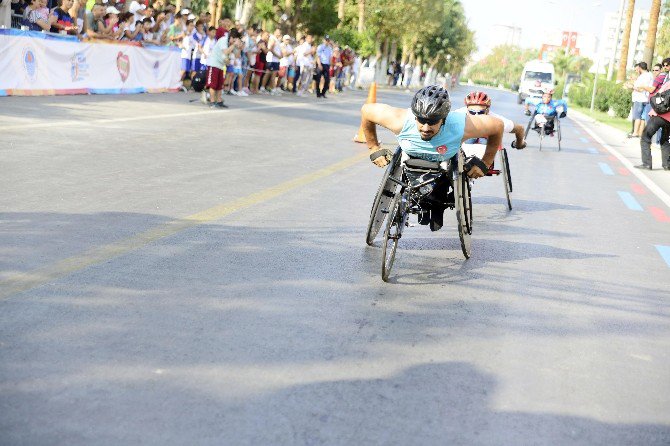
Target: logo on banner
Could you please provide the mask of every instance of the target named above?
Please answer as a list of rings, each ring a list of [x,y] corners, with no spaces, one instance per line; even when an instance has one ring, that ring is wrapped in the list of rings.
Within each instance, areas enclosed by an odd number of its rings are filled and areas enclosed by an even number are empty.
[[[130,72],[130,65],[129,56],[120,51],[117,56],[117,68],[119,72],[121,78],[124,83],[127,79]]]
[[[158,80],[160,76],[160,65],[159,61],[156,61],[153,66],[153,73],[156,79]]]
[[[89,66],[85,55],[83,52],[74,53],[71,59],[71,78],[72,82],[83,81],[88,75],[88,71]]]
[[[37,77],[37,63],[36,56],[34,50],[30,47],[24,47],[22,54],[22,61],[26,74],[28,78],[31,82],[35,81]]]

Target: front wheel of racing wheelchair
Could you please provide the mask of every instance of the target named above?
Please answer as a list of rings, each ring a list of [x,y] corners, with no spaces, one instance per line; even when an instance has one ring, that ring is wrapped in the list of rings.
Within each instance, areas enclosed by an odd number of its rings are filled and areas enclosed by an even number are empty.
[[[399,179],[389,175],[389,181],[399,186],[395,192],[388,208],[382,253],[382,279],[387,282],[394,262],[398,244],[404,230],[408,225],[409,214],[419,214],[424,211],[421,207],[422,198],[428,197],[439,177],[446,174],[453,194],[453,201],[444,203],[448,207],[456,210],[461,248],[466,259],[470,257],[471,247],[472,219],[472,208],[470,180],[464,172],[465,155],[459,150],[459,154],[449,161],[449,166],[446,170],[436,163],[413,159],[399,166]],[[415,176],[410,180],[407,169],[412,169]],[[416,171],[424,173],[416,178]]]

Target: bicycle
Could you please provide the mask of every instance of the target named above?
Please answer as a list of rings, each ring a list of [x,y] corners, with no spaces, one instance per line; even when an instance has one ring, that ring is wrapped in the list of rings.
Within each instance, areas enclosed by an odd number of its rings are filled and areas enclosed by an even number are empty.
[[[436,181],[445,175],[451,191],[443,205],[456,211],[461,249],[465,259],[469,258],[471,253],[472,214],[471,181],[464,172],[465,154],[461,151],[449,161],[440,163],[411,158],[401,162],[401,151],[398,147],[383,177],[372,207],[366,241],[371,245],[384,222],[386,223],[382,253],[382,279],[387,282],[394,262],[398,244],[405,227],[409,226],[409,214],[420,214],[425,211],[422,207],[423,201],[434,189]]]

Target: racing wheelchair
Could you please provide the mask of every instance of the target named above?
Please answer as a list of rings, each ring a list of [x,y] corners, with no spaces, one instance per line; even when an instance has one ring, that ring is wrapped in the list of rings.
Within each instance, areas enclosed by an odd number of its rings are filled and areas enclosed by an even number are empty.
[[[499,160],[497,157],[494,163],[485,175],[488,177],[495,176],[502,176],[507,206],[508,210],[512,210],[511,194],[513,190],[512,180],[507,151],[505,147],[501,145],[498,150]],[[486,146],[483,144],[465,143],[461,146],[467,156],[474,155],[482,159]],[[513,141],[511,145],[515,149],[515,142]],[[499,163],[499,168],[494,167]]]
[[[366,243],[371,246],[384,224],[382,259],[382,280],[387,281],[394,263],[397,247],[405,227],[409,226],[409,214],[421,215],[425,211],[426,201],[435,187],[438,180],[445,176],[451,191],[441,205],[456,211],[461,249],[466,259],[470,257],[471,249],[472,218],[471,181],[464,172],[466,161],[464,153],[461,151],[447,162],[432,162],[414,158],[410,158],[403,154],[401,149],[397,148],[384,174],[373,203],[367,230]]]
[[[561,105],[556,108],[557,115],[551,116],[537,113],[537,110],[532,114],[525,130],[525,138],[527,139],[528,134],[531,129],[537,132],[540,138],[539,149],[541,152],[544,137],[547,136],[547,131],[553,126],[553,132],[556,133],[559,152],[561,149],[561,142],[562,138],[561,131],[560,117],[564,115],[564,109]],[[536,125],[532,127],[534,122]]]

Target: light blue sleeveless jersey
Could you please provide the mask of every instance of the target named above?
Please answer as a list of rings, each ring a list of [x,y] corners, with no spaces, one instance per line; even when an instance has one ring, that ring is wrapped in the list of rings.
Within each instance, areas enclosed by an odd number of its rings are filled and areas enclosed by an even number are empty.
[[[445,124],[441,127],[439,132],[429,141],[423,141],[418,130],[414,114],[408,109],[406,118],[401,131],[397,136],[398,143],[402,150],[410,156],[430,161],[438,162],[445,161],[457,154],[463,138],[465,125],[466,114],[461,111],[453,111],[448,114]]]

